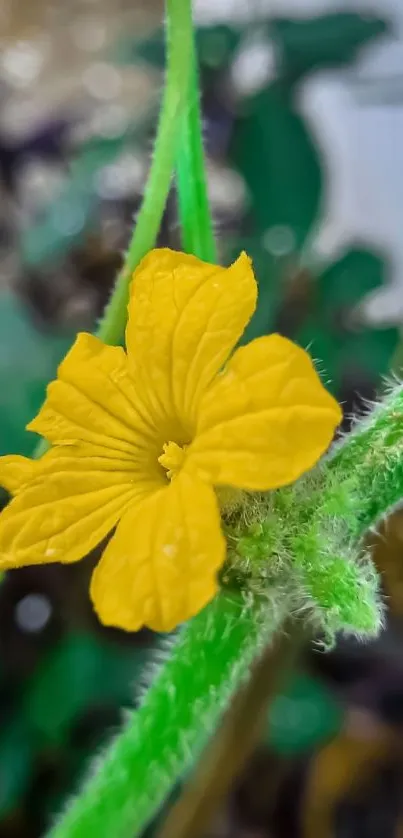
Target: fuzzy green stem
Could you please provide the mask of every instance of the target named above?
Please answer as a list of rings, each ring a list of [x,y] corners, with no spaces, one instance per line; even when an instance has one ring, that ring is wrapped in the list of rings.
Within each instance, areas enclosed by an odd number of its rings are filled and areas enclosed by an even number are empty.
[[[262,614],[253,607],[244,605],[240,599],[222,594],[185,627],[165,665],[159,672],[145,696],[141,709],[132,715],[124,730],[110,747],[101,762],[97,762],[79,797],[73,801],[62,819],[50,832],[51,838],[135,838],[165,799],[177,777],[195,760],[225,708],[232,693],[246,677],[252,662],[274,632],[283,614],[276,612],[271,614],[268,622],[262,622]]]
[[[309,611],[318,627],[324,630],[331,642],[336,632],[342,630],[368,636],[377,634],[382,623],[383,614],[376,571],[361,539],[370,528],[376,526],[382,517],[403,498],[403,388],[399,385],[368,416],[358,422],[353,430],[316,469],[292,486],[251,501],[240,518],[231,523],[228,533],[232,571],[242,586],[262,593],[270,584],[282,582],[283,588],[294,596],[295,609]]]
[[[323,621],[332,632],[343,627],[350,631],[377,634],[382,621],[382,610],[379,599],[377,574],[371,560],[360,546],[362,538],[371,527],[375,527],[380,521],[403,497],[403,388],[399,385],[368,417],[357,424],[353,433],[346,437],[323,466],[323,478],[312,494],[309,477],[303,482],[302,490],[306,492],[311,506],[311,513],[305,516],[291,544],[295,567],[300,569],[313,601],[323,609]]]
[[[200,106],[198,72],[194,40],[193,44],[191,66],[189,77],[187,107],[182,116],[176,162],[178,199],[179,214],[183,249],[187,252],[193,254],[206,261],[213,262],[217,261],[216,247],[208,198],[203,145]]]
[[[262,738],[267,725],[268,708],[283,684],[290,669],[294,668],[306,638],[300,623],[291,619],[278,635],[274,644],[270,644],[253,668],[249,682],[239,690],[217,733],[209,744],[194,774],[184,787],[181,796],[171,809],[157,838],[197,838],[206,835],[220,805],[241,773],[246,762]]]
[[[356,424],[355,429],[335,449],[328,466],[330,470],[340,475],[357,498],[355,516],[351,516],[352,533],[357,536],[362,535],[369,527],[373,526],[396,504],[403,499],[403,386],[399,385],[392,389],[386,398],[365,418]]]
[[[144,703],[106,753],[97,770],[51,834],[51,838],[111,838],[133,838],[157,811],[178,777],[196,759],[234,691],[247,676],[252,663],[291,608],[309,605],[318,622],[331,636],[342,628],[366,635],[377,632],[381,620],[376,575],[370,563],[359,560],[359,542],[365,528],[376,523],[389,507],[403,496],[403,390],[399,387],[365,420],[321,466],[292,487],[252,499],[246,515],[227,525],[232,572],[244,589],[257,592],[248,606],[224,593],[186,626],[166,663],[145,696]]]
[[[108,344],[119,344],[123,339],[127,316],[127,307],[129,286],[133,272],[141,260],[155,244],[170,187],[176,152],[182,111],[186,105],[193,46],[193,35],[191,5],[190,0],[167,0],[166,6],[167,18],[166,36],[167,48],[167,72],[157,134],[154,146],[153,158],[142,204],[128,249],[122,270],[119,275],[110,301],[101,320],[97,333],[98,337]]]

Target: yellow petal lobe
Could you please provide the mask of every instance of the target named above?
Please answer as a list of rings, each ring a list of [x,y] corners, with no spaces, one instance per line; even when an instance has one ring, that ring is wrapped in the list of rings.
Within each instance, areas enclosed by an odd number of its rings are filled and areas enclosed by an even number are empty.
[[[327,448],[342,417],[339,405],[323,386],[307,353],[289,340],[275,334],[254,340],[248,345],[237,350],[225,369],[207,391],[201,403],[196,438],[188,449],[186,467],[197,469],[201,476],[218,485],[227,485],[250,490],[264,491],[291,483],[312,467]]]
[[[57,562],[69,563],[79,560],[98,545],[113,528],[126,509],[138,498],[144,498],[152,490],[152,486],[133,482],[133,474],[127,467],[127,462],[100,457],[95,458],[76,446],[53,449],[46,454],[36,464],[35,476],[11,501],[0,516],[0,570],[38,563]]]
[[[31,480],[35,473],[36,461],[24,456],[16,455],[8,455],[0,458],[0,485],[12,494],[16,494],[19,490]]]
[[[131,458],[142,458],[152,445],[161,447],[162,442],[155,440],[156,431],[151,418],[147,415],[138,400],[135,386],[128,372],[126,355],[123,349],[104,345],[100,340],[90,334],[80,333],[75,342],[58,369],[58,378],[48,386],[46,400],[37,417],[28,425],[28,429],[34,431],[53,443],[67,445],[78,441],[96,445],[105,449],[105,454],[112,452]]]
[[[181,442],[188,442],[194,429],[199,402],[204,391],[224,363],[243,332],[256,306],[257,287],[249,258],[243,253],[229,269],[203,262],[196,257],[165,249],[153,250],[145,257],[133,275],[126,340],[129,364],[141,398],[156,421],[158,417],[177,417],[182,435]]]
[[[217,589],[216,572],[225,559],[225,541],[220,528],[220,518],[217,500],[211,487],[182,471],[168,487],[126,512],[93,574],[91,586],[91,596],[100,619],[104,624],[134,631],[144,625],[156,631],[169,631],[201,610],[213,597]]]

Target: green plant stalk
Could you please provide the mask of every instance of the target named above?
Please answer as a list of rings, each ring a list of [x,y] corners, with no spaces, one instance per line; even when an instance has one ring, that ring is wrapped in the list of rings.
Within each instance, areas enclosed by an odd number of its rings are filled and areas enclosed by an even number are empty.
[[[250,666],[292,607],[303,607],[308,597],[317,622],[331,632],[345,628],[363,636],[376,632],[381,621],[375,572],[357,561],[363,529],[374,525],[403,494],[403,454],[402,390],[400,386],[366,419],[358,423],[354,433],[323,464],[292,487],[255,499],[255,515],[247,514],[230,535],[230,553],[234,561],[238,550],[249,575],[242,579],[247,606],[223,593],[185,627],[173,652],[151,686],[139,711],[133,715],[77,798],[50,834],[52,838],[111,838],[133,838],[154,815],[176,781],[197,756],[242,679],[247,677]],[[284,562],[277,578],[272,566],[282,558]],[[260,574],[258,586],[252,572]],[[356,525],[359,509],[362,517]]]
[[[399,386],[384,403],[348,437],[323,466],[322,480],[309,493],[309,478],[302,484],[311,505],[311,511],[303,510],[303,503],[299,506],[303,514],[290,544],[294,568],[300,571],[312,602],[322,608],[322,621],[332,633],[342,629],[376,635],[382,623],[383,615],[379,594],[379,581],[370,556],[360,544],[369,529],[375,527],[403,498],[403,391]]]
[[[123,732],[109,748],[102,761],[96,764],[79,797],[73,800],[65,815],[49,834],[52,838],[135,838],[158,809],[170,791],[175,780],[196,758],[219,719],[233,692],[247,675],[252,661],[278,626],[283,614],[274,611],[264,623],[260,613],[242,603],[240,598],[222,594],[188,624],[181,634],[169,657],[146,694],[140,710],[132,715]]]
[[[208,197],[203,144],[197,60],[193,38],[191,63],[188,84],[187,106],[183,113],[180,124],[180,131],[176,159],[178,204],[182,245],[184,250],[206,261],[215,263],[217,259],[216,246]]]
[[[179,798],[170,809],[156,838],[199,838],[208,834],[220,805],[241,773],[247,761],[263,737],[267,727],[268,708],[283,685],[290,670],[295,668],[299,656],[307,640],[300,621],[291,619],[256,662],[251,671],[248,682],[237,693],[218,730],[205,750],[195,772],[186,783]]]
[[[390,387],[389,392],[366,417],[357,422],[353,430],[345,440],[335,447],[329,460],[329,467],[332,471],[345,475],[350,485],[355,487],[362,500],[360,508],[356,510],[355,524],[351,521],[355,535],[360,535],[376,522],[380,520],[391,507],[400,502],[403,497],[403,385],[399,384]],[[356,461],[360,462],[359,472],[354,471]]]
[[[382,623],[383,613],[376,570],[362,540],[366,532],[377,524],[403,497],[403,387],[398,385],[368,416],[357,423],[354,429],[315,470],[289,488],[263,496],[248,509],[244,521],[236,522],[229,531],[231,561],[240,577],[242,585],[258,592],[281,576],[285,590],[294,595],[295,607],[309,613],[318,627],[324,630],[331,643],[336,632],[342,630],[367,636],[377,634]]]
[[[141,260],[155,245],[170,187],[178,141],[178,137],[182,114],[187,102],[189,73],[192,61],[193,43],[193,31],[191,7],[191,0],[166,0],[166,17],[167,71],[162,104],[151,166],[142,205],[139,212],[122,270],[119,275],[111,298],[97,331],[97,336],[107,344],[118,344],[122,341],[126,324],[129,287],[133,272]]]
[[[403,384],[390,384],[383,399],[373,406],[366,416],[356,421],[351,432],[334,447],[329,460],[332,469],[336,468],[348,473],[354,463],[360,458],[364,467],[373,460],[374,456],[378,456],[381,451],[394,457],[403,443]]]

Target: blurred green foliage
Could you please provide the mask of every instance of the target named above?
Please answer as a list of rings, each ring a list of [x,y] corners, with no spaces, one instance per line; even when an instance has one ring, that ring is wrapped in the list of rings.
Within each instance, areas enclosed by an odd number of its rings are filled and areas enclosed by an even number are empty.
[[[354,320],[354,310],[365,295],[382,286],[385,278],[386,265],[383,259],[369,250],[351,249],[338,261],[325,270],[317,279],[313,292],[308,316],[297,334],[298,341],[304,346],[309,346],[311,353],[324,371],[332,389],[336,394],[341,391],[343,383],[358,381],[379,381],[389,371],[391,359],[399,341],[399,331],[395,328],[373,329]]]
[[[83,719],[87,713],[128,706],[132,707],[136,697],[135,685],[139,680],[145,662],[149,657],[149,649],[128,647],[113,643],[94,635],[73,632],[64,636],[58,645],[51,649],[26,685],[18,707],[7,725],[3,725],[0,737],[0,818],[13,810],[29,785],[35,761],[42,753],[52,754],[56,764],[65,753],[70,751],[72,769],[88,760],[88,753],[81,753],[78,740],[73,746],[73,733],[79,719]],[[70,778],[72,782],[75,773],[74,769]]]
[[[25,304],[12,291],[2,291],[0,295],[0,455],[11,453],[31,454],[37,440],[36,435],[25,432],[25,426],[35,415],[43,401],[47,384],[55,375],[57,366],[69,347],[72,337],[41,331],[32,321]]]
[[[268,715],[267,740],[269,745],[276,753],[288,756],[309,752],[334,736],[340,731],[344,717],[344,710],[328,688],[316,678],[300,673],[293,676],[287,688],[275,698]]]
[[[322,69],[346,66],[355,60],[363,46],[387,32],[389,28],[386,20],[370,13],[346,12],[339,11],[311,18],[294,20],[283,18],[274,19],[268,25],[268,30],[280,47],[280,73],[286,77],[296,79],[307,73]]]

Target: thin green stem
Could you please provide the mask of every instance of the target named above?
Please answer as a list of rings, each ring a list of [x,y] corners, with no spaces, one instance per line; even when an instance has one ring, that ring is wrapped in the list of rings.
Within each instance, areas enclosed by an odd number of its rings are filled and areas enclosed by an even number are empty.
[[[127,307],[129,287],[133,272],[141,260],[155,244],[170,187],[176,152],[182,112],[186,104],[188,93],[188,81],[192,58],[193,38],[191,7],[191,0],[167,0],[166,6],[167,18],[166,36],[167,48],[167,74],[152,162],[142,204],[128,249],[123,267],[118,277],[111,299],[98,328],[97,336],[107,344],[119,344],[123,339],[127,316]]]
[[[217,262],[216,247],[208,198],[203,145],[197,60],[193,38],[191,66],[188,82],[187,107],[183,113],[180,124],[179,142],[176,159],[178,204],[183,249],[206,261]]]
[[[250,665],[274,632],[282,615],[274,613],[263,623],[261,613],[252,607],[244,606],[240,599],[222,594],[186,626],[165,665],[160,671],[146,695],[140,710],[132,715],[126,727],[105,754],[102,763],[98,760],[79,797],[73,800],[65,815],[49,834],[49,838],[133,838],[138,835],[163,802],[176,779],[197,757],[223,712],[231,695],[248,674]]]

